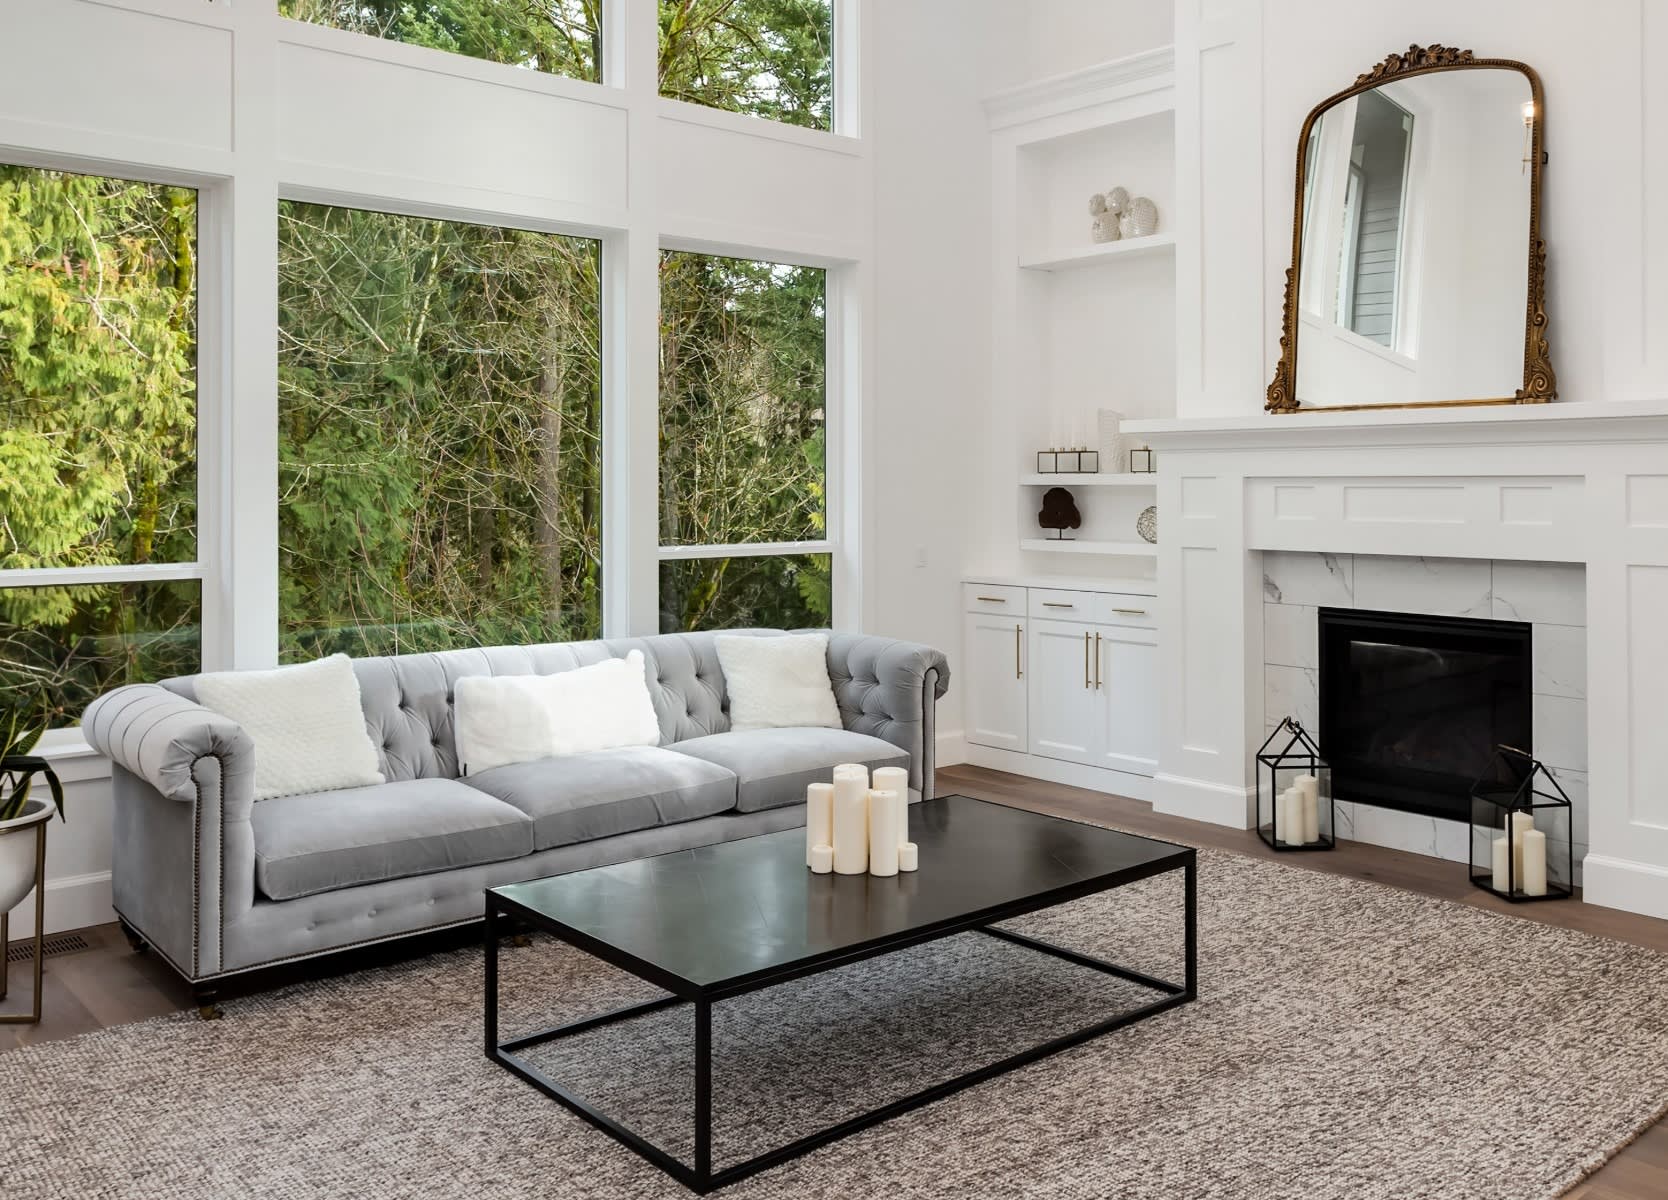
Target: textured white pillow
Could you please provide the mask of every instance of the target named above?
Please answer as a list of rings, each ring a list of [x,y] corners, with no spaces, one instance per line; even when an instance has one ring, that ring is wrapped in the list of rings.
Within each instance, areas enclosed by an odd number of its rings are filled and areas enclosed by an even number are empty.
[[[627,746],[659,745],[660,729],[646,681],[645,659],[641,651],[633,650],[625,657],[546,676],[460,677],[454,689],[456,743],[461,771],[471,775],[507,764]]]
[[[714,640],[729,697],[731,728],[738,731],[785,727],[843,727],[827,667],[828,636],[821,634],[797,634],[781,636],[718,635]]]
[[[338,654],[311,663],[260,671],[233,671],[200,675],[194,685],[200,704],[237,722],[253,740],[255,760],[255,800],[384,783],[376,747],[367,733],[359,686],[348,655]]]

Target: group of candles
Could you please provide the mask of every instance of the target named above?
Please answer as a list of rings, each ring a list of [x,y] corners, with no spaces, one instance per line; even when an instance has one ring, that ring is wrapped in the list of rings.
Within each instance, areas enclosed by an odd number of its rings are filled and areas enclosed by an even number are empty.
[[[1320,841],[1318,777],[1311,774],[1303,774],[1296,777],[1295,782],[1277,797],[1275,818],[1279,842],[1290,845],[1305,845]]]
[[[1547,894],[1547,855],[1545,834],[1534,828],[1533,813],[1514,811],[1508,815],[1508,835],[1494,838],[1492,846],[1492,874],[1495,891],[1511,893],[1514,881],[1519,891],[1528,896],[1543,896]]]
[[[908,772],[903,768],[883,767],[871,772],[861,764],[842,764],[834,768],[832,783],[811,783],[807,789],[806,863],[813,873],[868,874],[886,877],[918,868],[918,849],[907,837]]]

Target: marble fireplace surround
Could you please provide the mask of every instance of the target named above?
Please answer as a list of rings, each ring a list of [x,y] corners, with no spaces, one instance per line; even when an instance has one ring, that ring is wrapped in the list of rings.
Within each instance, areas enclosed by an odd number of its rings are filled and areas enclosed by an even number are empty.
[[[1668,919],[1668,406],[1625,403],[1562,403],[1547,405],[1132,422],[1125,429],[1155,447],[1159,470],[1159,624],[1164,683],[1155,810],[1243,828],[1252,824],[1253,756],[1265,729],[1266,643],[1282,635],[1266,625],[1265,557],[1277,578],[1285,556],[1329,555],[1350,563],[1354,606],[1398,608],[1356,595],[1354,574],[1362,562],[1374,587],[1413,586],[1407,560],[1424,560],[1437,580],[1464,580],[1480,604],[1486,568],[1488,607],[1512,601],[1510,581],[1561,578],[1567,601],[1575,571],[1580,571],[1583,621],[1540,620],[1536,624],[1584,627],[1584,698],[1537,696],[1537,751],[1542,751],[1541,710],[1563,709],[1557,735],[1582,745],[1566,754],[1586,764],[1584,883],[1587,901]]]
[[[1305,553],[1267,551],[1263,553],[1263,724],[1270,731],[1286,714],[1296,717],[1307,729],[1318,730],[1318,609],[1323,607],[1529,622],[1531,626],[1533,748],[1570,797],[1576,883],[1582,879],[1581,860],[1588,851],[1585,572],[1581,564]],[[1462,822],[1341,799],[1335,807],[1339,837],[1461,862],[1468,861],[1468,826]],[[1563,862],[1564,839],[1553,839],[1548,851]]]

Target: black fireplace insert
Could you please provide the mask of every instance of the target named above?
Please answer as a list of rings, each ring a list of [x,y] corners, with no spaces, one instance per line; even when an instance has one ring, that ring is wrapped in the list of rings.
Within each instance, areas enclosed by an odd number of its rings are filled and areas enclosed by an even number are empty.
[[[1332,767],[1334,794],[1340,799],[1464,821],[1469,819],[1469,788],[1488,765],[1495,747],[1504,744],[1532,753],[1532,628],[1528,623],[1345,609],[1319,609],[1320,748]]]

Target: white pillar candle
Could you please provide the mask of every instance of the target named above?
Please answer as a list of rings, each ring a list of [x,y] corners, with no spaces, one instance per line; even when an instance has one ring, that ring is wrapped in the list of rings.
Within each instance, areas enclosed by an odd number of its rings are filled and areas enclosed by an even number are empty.
[[[819,844],[812,847],[810,853],[810,870],[815,874],[829,874],[833,868],[834,851],[832,846],[827,844]]]
[[[807,821],[806,825],[807,865],[814,866],[812,859],[814,848],[819,845],[833,846],[833,828],[832,821],[834,788],[831,783],[816,782],[807,786]]]
[[[1509,892],[1511,888],[1511,881],[1508,874],[1511,861],[1510,841],[1504,836],[1493,838],[1492,849],[1492,883],[1495,890],[1504,893]]]
[[[1542,832],[1531,828],[1523,832],[1520,839],[1520,851],[1523,865],[1522,880],[1522,891],[1529,896],[1543,896],[1547,894],[1547,861],[1546,838]]]
[[[872,789],[869,793],[869,874],[877,876],[892,876],[898,872],[898,848],[901,842],[898,830],[904,799],[897,791]]]
[[[1302,840],[1306,843],[1313,843],[1320,839],[1319,815],[1318,778],[1313,775],[1305,774],[1297,777],[1294,785],[1298,792],[1300,800],[1302,823]]]
[[[865,873],[868,868],[868,802],[869,778],[867,768],[854,764],[844,764],[834,769],[833,831],[834,871],[846,875]]]
[[[882,767],[873,771],[871,788],[877,791],[896,791],[903,801],[898,820],[898,841],[900,845],[908,840],[907,825],[908,821],[909,775],[907,769],[896,767]]]
[[[1534,819],[1532,813],[1524,812],[1512,812],[1510,816],[1511,841],[1514,877],[1521,886],[1524,875],[1523,836],[1534,829]]]
[[[1278,803],[1278,840],[1289,845],[1297,844],[1301,838],[1301,815],[1300,806],[1295,789],[1288,788],[1281,793]]]
[[[912,842],[905,842],[898,847],[898,864],[900,872],[915,872],[918,868],[918,846]]]

